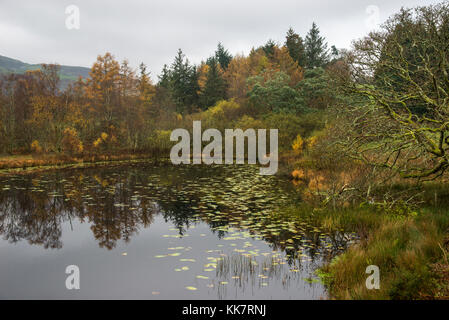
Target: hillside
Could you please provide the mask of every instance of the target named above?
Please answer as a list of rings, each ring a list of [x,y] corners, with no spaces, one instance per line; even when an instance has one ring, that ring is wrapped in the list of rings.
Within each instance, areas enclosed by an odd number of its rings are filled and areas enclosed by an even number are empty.
[[[6,74],[13,73],[22,74],[29,70],[35,70],[40,68],[41,64],[31,64],[25,63],[21,61],[0,55],[0,74]],[[61,87],[64,88],[71,82],[77,80],[80,75],[85,78],[89,76],[89,68],[74,66],[69,66],[61,65],[60,75],[61,81]]]

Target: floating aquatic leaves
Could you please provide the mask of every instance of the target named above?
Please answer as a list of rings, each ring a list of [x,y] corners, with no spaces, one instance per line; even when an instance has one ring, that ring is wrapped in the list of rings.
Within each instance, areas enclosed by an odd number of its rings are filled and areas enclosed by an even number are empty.
[[[194,291],[199,290],[195,287],[192,286],[188,286],[184,288],[188,289],[186,290]]]
[[[176,253],[172,253],[168,254],[168,256],[172,256],[175,257],[181,255],[181,253],[177,252]]]
[[[61,211],[56,223],[72,222],[75,218],[92,225],[91,229],[102,247],[112,250],[120,240],[131,241],[152,224],[156,217],[162,217],[167,227],[162,235],[163,247],[157,247],[155,258],[168,258],[160,263],[188,262],[189,266],[174,268],[176,272],[191,270],[196,273],[205,272],[210,276],[198,275],[196,279],[212,279],[216,283],[227,284],[226,280],[235,279],[231,283],[240,283],[257,280],[263,287],[268,280],[289,278],[302,279],[305,267],[347,248],[348,239],[356,237],[350,234],[328,234],[307,222],[295,223],[281,219],[276,214],[278,208],[300,201],[296,194],[289,191],[286,183],[273,176],[259,176],[256,167],[244,166],[173,167],[169,166],[152,167],[129,166],[122,169],[107,168],[103,170],[81,170],[60,174],[56,173],[38,174],[28,177],[9,177],[0,181],[0,194],[5,200],[0,205],[0,212],[11,212],[1,207],[10,203],[19,208],[20,204],[19,197],[34,203],[29,208],[50,208]],[[211,240],[211,246],[206,250],[195,246],[194,238],[207,244]],[[54,233],[45,231],[49,239],[58,239],[58,227],[54,227]],[[26,216],[46,219],[44,215],[30,211]],[[16,216],[7,216],[5,221],[15,222]],[[52,226],[53,221],[39,221],[43,225]],[[148,251],[156,245],[148,242]],[[170,257],[186,256],[190,258],[174,259]],[[46,243],[47,239],[38,239],[42,243]],[[203,227],[207,225],[213,234]],[[28,234],[28,229],[19,236]],[[173,273],[174,266],[167,270]],[[48,218],[56,217],[53,212]],[[16,228],[4,228],[11,231]]]

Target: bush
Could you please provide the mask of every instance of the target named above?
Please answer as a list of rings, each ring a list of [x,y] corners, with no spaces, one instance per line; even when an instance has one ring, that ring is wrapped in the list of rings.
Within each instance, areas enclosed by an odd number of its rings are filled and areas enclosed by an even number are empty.
[[[34,140],[31,144],[31,151],[36,154],[41,154],[43,151],[42,147],[40,145],[38,140]]]
[[[202,122],[202,126],[205,128],[215,128],[219,130],[223,130],[228,127],[232,121],[236,120],[241,117],[243,113],[242,109],[239,104],[233,100],[223,100],[216,103],[216,105],[203,112],[199,114],[199,118]]]
[[[304,142],[300,134],[299,133],[293,142],[292,147],[296,154],[301,154],[304,146]]]
[[[264,122],[267,129],[278,129],[278,143],[280,152],[285,151],[291,151],[291,147],[294,140],[298,133],[300,126],[301,121],[299,117],[291,114],[279,113],[277,114],[272,114],[265,118]]]
[[[81,154],[82,153],[84,149],[82,141],[78,138],[78,133],[75,129],[71,128],[66,128],[63,133],[62,146],[64,153],[71,155]]]

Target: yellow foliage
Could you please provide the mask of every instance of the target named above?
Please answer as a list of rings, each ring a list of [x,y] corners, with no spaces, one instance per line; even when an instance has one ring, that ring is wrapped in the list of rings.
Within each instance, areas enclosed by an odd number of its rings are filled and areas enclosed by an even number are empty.
[[[302,152],[304,146],[304,142],[301,136],[298,134],[294,141],[292,145],[292,149],[299,154]]]
[[[307,145],[309,149],[311,149],[316,145],[318,141],[318,137],[317,136],[313,136],[308,139],[308,143]]]
[[[78,154],[82,153],[84,149],[82,141],[78,138],[78,133],[75,129],[71,128],[66,128],[63,133],[62,145],[64,152],[68,153],[69,154]]]
[[[250,129],[257,129],[264,128],[264,125],[262,121],[258,119],[254,119],[253,117],[246,115],[245,115],[239,119],[235,122],[234,128],[245,130]]]
[[[207,81],[207,75],[209,71],[210,67],[206,64],[204,63],[198,67],[198,85],[200,89],[199,92],[204,89],[205,85]]]
[[[103,140],[100,138],[99,138],[93,142],[93,146],[96,148],[100,146]]]
[[[101,135],[101,139],[104,141],[106,141],[107,137],[108,139],[108,134],[104,132],[102,132]]]
[[[305,172],[301,169],[295,169],[291,174],[294,179],[297,180],[303,180],[305,177]]]
[[[240,105],[232,99],[230,100],[223,100],[216,103],[216,105],[201,113],[200,116],[204,122],[204,126],[217,128],[221,130],[225,124],[237,118],[241,113]]]
[[[38,140],[34,140],[31,144],[31,148],[32,152],[39,154],[42,153],[43,150],[41,146],[40,145]]]

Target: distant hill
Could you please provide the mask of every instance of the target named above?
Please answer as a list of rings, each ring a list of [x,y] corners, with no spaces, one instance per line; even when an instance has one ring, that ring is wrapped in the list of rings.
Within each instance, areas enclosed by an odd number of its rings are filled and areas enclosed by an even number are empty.
[[[13,73],[18,74],[22,74],[29,70],[36,70],[41,68],[41,64],[31,64],[25,63],[21,61],[0,55],[0,74],[8,74]],[[61,84],[61,88],[65,88],[69,83],[77,80],[79,76],[86,78],[89,76],[89,68],[73,66],[69,66],[61,65],[60,74]]]

